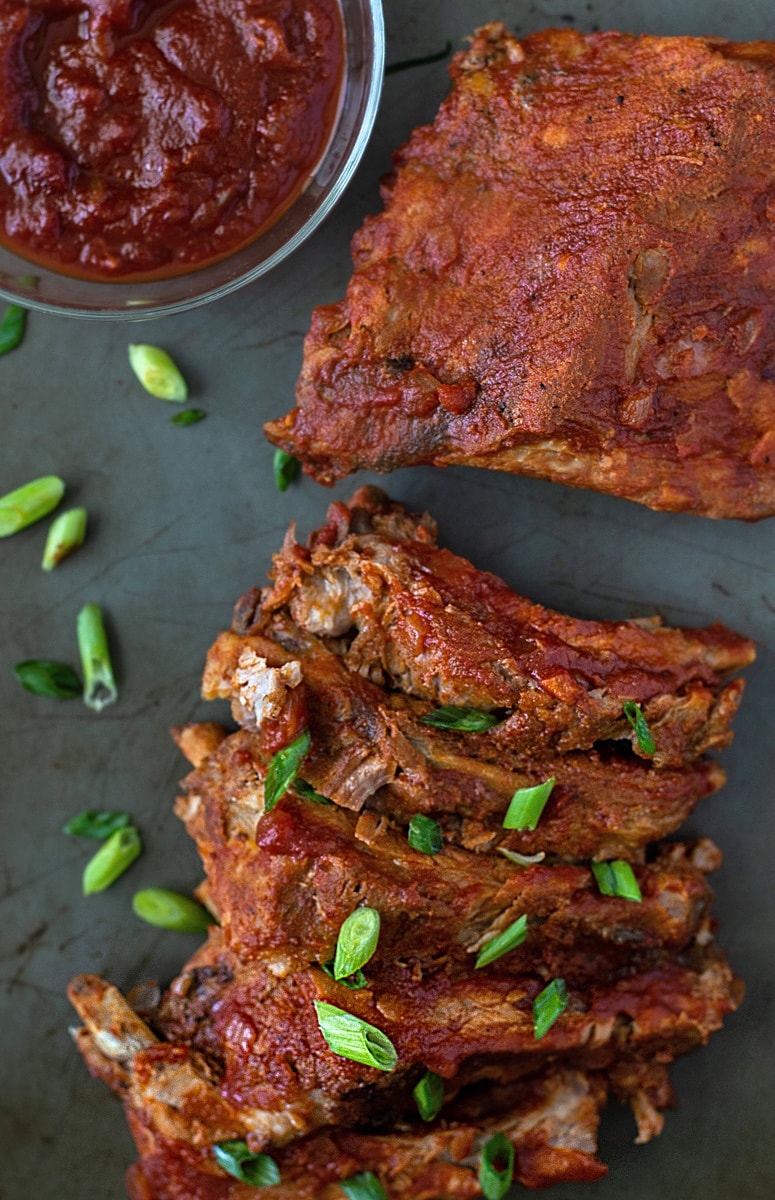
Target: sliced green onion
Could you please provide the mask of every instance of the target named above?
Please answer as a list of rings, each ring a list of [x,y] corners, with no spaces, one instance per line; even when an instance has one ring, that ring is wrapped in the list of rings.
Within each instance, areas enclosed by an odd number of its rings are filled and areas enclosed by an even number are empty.
[[[527,866],[542,862],[546,857],[545,852],[541,851],[531,855],[524,854],[502,847],[498,847],[498,852],[508,860],[518,865]]]
[[[105,890],[123,874],[139,856],[142,851],[142,844],[138,830],[132,824],[114,831],[86,865],[83,875],[83,892],[85,896]]]
[[[130,813],[125,812],[89,809],[83,811],[72,818],[63,826],[63,832],[69,835],[89,838],[99,840],[104,840],[118,830],[127,827],[131,821]]]
[[[392,1071],[398,1063],[398,1055],[391,1041],[383,1032],[354,1015],[323,1001],[315,1001],[314,1004],[321,1032],[330,1049],[336,1054],[349,1060],[384,1071]]]
[[[207,417],[207,413],[204,409],[192,408],[176,414],[169,420],[173,425],[185,427],[198,423]]]
[[[9,536],[18,532],[48,515],[60,502],[65,490],[65,485],[62,479],[56,476],[51,475],[38,478],[5,495],[0,498],[0,538]]]
[[[357,970],[348,977],[337,979],[334,974],[334,963],[332,959],[330,962],[320,964],[321,968],[329,977],[350,990],[361,990],[368,986],[368,981],[362,970]]]
[[[198,934],[206,932],[209,926],[215,923],[214,918],[204,907],[189,897],[163,888],[148,888],[135,893],[132,903],[134,913],[146,922],[157,927],[184,933]]]
[[[213,1144],[213,1155],[220,1166],[229,1174],[249,1186],[261,1187],[271,1186],[280,1183],[280,1172],[274,1160],[268,1154],[251,1152],[244,1140],[232,1140]]]
[[[264,789],[264,813],[270,812],[285,793],[294,783],[302,761],[310,749],[311,739],[309,730],[305,729],[294,741],[274,755],[267,771]]]
[[[496,936],[483,947],[478,956],[475,965],[476,969],[486,966],[500,957],[523,943],[527,935],[527,916],[523,914],[506,929]]]
[[[451,41],[447,41],[441,50],[425,56],[404,60],[388,65],[384,68],[384,75],[386,76],[407,69],[422,65],[430,64],[445,59],[450,53],[452,49],[452,45]]]
[[[355,910],[344,921],[339,932],[334,963],[334,979],[340,980],[351,975],[362,968],[372,957],[376,950],[380,931],[380,913],[373,908],[363,907]]]
[[[19,346],[24,338],[26,326],[27,312],[22,306],[15,304],[8,304],[0,324],[0,355],[6,354]]]
[[[438,822],[422,814],[416,814],[411,818],[408,829],[408,842],[412,848],[425,854],[434,855],[440,852],[443,847],[443,836],[441,828]]]
[[[286,491],[289,486],[299,475],[301,465],[298,460],[281,449],[277,449],[274,454],[273,463],[274,480],[277,488],[282,492]]]
[[[471,707],[443,706],[432,711],[420,719],[420,723],[437,728],[470,732],[484,732],[500,722],[501,718],[491,713]]]
[[[526,830],[534,830],[537,825],[556,782],[555,777],[551,777],[543,783],[532,787],[522,788],[515,791],[503,821],[503,827],[507,829]]]
[[[90,603],[81,610],[77,619],[77,636],[82,668],[85,682],[84,700],[87,706],[98,712],[118,698],[102,614],[98,605]]]
[[[376,1176],[371,1172],[367,1171],[355,1175],[346,1180],[340,1181],[339,1186],[349,1200],[388,1200],[388,1196],[384,1188]]]
[[[83,694],[83,685],[74,670],[69,665],[47,660],[26,660],[14,666],[14,674],[19,683],[28,691],[36,695],[46,696],[60,699],[77,697]]]
[[[639,704],[627,700],[623,705],[623,713],[635,731],[639,747],[643,753],[652,757],[657,750],[646,719]]]
[[[534,1029],[535,1040],[541,1039],[565,1010],[568,1003],[568,994],[566,985],[563,979],[557,978],[551,981],[536,997],[533,1003]]]
[[[131,344],[128,348],[130,366],[144,389],[152,395],[163,400],[184,403],[188,394],[187,384],[177,365],[168,353],[157,347],[145,344]]]
[[[321,805],[331,805],[335,802],[317,792],[315,788],[303,779],[296,778],[293,784],[294,791],[301,797]]]
[[[82,546],[86,536],[87,513],[85,508],[77,508],[61,513],[53,522],[48,533],[41,566],[43,570],[50,571],[64,559]]]
[[[594,875],[599,889],[602,894],[626,899],[637,902],[642,901],[642,894],[631,865],[623,860],[592,863],[592,871]]]
[[[442,1107],[444,1097],[444,1085],[441,1077],[428,1069],[413,1090],[412,1094],[415,1100],[421,1119],[425,1121],[432,1121]]]
[[[486,1200],[503,1200],[511,1185],[513,1179],[515,1154],[513,1145],[503,1133],[499,1132],[488,1139],[482,1148],[479,1171],[479,1182]]]

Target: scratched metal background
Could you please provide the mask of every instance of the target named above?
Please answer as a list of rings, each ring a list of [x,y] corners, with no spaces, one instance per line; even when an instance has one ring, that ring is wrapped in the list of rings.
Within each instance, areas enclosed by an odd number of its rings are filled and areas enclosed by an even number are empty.
[[[364,215],[378,208],[377,181],[412,126],[430,118],[446,90],[445,66],[437,64],[388,77],[374,137],[348,195],[312,242],[266,280],[207,309],[139,328],[32,315],[23,347],[0,361],[0,494],[41,473],[58,472],[67,480],[69,501],[88,506],[91,524],[87,547],[50,576],[39,571],[43,526],[0,543],[0,857],[0,1040],[0,1198],[7,1200],[119,1200],[133,1149],[118,1105],[103,1086],[90,1080],[68,1037],[67,981],[78,971],[97,971],[124,988],[153,977],[166,982],[193,949],[193,939],[152,930],[135,919],[128,904],[135,889],[153,884],[188,890],[199,880],[197,857],[170,809],[184,764],[165,732],[171,724],[216,714],[197,699],[204,652],[243,590],[262,580],[290,517],[305,531],[318,522],[332,494],[306,480],[282,496],[275,491],[261,423],[289,407],[311,306],[340,297],[348,277],[348,240]],[[535,599],[581,615],[619,618],[659,610],[669,621],[702,624],[718,618],[756,639],[759,649],[732,749],[725,754],[728,787],[701,806],[689,828],[717,838],[727,856],[715,884],[722,943],[749,987],[745,1004],[709,1046],[674,1067],[681,1105],[655,1143],[636,1148],[629,1114],[608,1113],[600,1140],[611,1173],[600,1185],[559,1187],[557,1200],[770,1200],[775,1193],[775,1139],[772,876],[775,751],[772,723],[775,520],[755,526],[657,514],[622,501],[483,471],[422,469],[397,473],[388,483],[395,496],[438,515],[444,541]],[[757,38],[773,33],[769,0],[620,0],[531,4],[509,0],[386,0],[388,62],[433,51],[449,37],[455,45],[477,24],[497,16],[521,32],[552,25]],[[33,698],[16,687],[13,663],[38,655],[75,662],[74,617],[83,602],[103,605],[115,648],[121,701],[97,717],[79,703]],[[91,806],[131,810],[144,835],[146,855],[104,896],[81,899],[78,881],[90,847],[59,833],[67,816]],[[192,383],[192,401],[209,412],[206,422],[183,430],[169,424],[170,407],[144,394],[130,377],[125,346],[138,338],[162,344],[175,354]],[[332,495],[347,495],[354,484],[345,482]]]

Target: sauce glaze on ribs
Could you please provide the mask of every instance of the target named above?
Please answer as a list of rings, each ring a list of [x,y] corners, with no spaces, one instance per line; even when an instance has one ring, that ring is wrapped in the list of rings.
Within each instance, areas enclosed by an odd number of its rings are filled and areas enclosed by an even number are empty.
[[[545,31],[518,41],[496,23],[479,29],[469,50],[452,60],[453,89],[432,125],[420,128],[395,156],[395,171],[383,186],[384,213],[367,219],[353,241],[354,272],[344,300],[314,311],[293,412],[267,426],[268,438],[302,460],[307,471],[324,484],[362,467],[384,471],[415,464],[484,466],[601,490],[661,509],[756,520],[775,511],[775,43]]]
[[[131,1200],[248,1200],[255,1191],[222,1171],[212,1145],[237,1138],[274,1158],[282,1179],[262,1192],[271,1200],[341,1197],[338,1182],[366,1169],[377,1174],[392,1200],[476,1197],[481,1146],[498,1130],[516,1147],[516,1178],[527,1187],[600,1178],[595,1138],[601,1109],[609,1094],[632,1104],[641,1142],[658,1133],[673,1098],[666,1065],[706,1040],[739,1001],[742,990],[714,941],[707,876],[721,857],[711,842],[649,844],[675,830],[696,802],[723,783],[723,772],[704,752],[726,744],[742,684],[726,677],[752,661],[751,643],[718,625],[698,630],[665,628],[658,619],[618,622],[577,621],[517,597],[505,584],[437,546],[431,518],[413,516],[375,489],[361,489],[349,504],[332,504],[326,525],[301,547],[290,532],[275,562],[272,586],[245,595],[207,657],[204,696],[229,699],[240,729],[231,733],[214,724],[183,726],[174,735],[193,766],[176,808],[196,842],[207,874],[199,893],[221,924],[162,995],[129,1000],[93,975],[74,980],[70,995],[85,1024],[76,1037],[88,1066],[122,1097],[141,1156],[128,1175]],[[361,1018],[391,1038],[399,1060],[389,1072],[334,1054],[317,1025],[314,1002],[324,1001]],[[327,974],[343,921],[363,904],[381,913],[380,938],[363,987],[353,991]],[[265,780],[272,757],[307,729],[312,739],[297,779],[269,812],[265,811]],[[557,782],[535,830],[506,831],[502,820],[514,791],[552,776]],[[607,857],[629,860],[643,898],[638,902],[600,892],[591,864]],[[440,704],[473,705],[498,719],[485,733],[440,729],[423,720]],[[555,978],[567,984],[568,1007],[541,1038],[535,1036],[532,1001]],[[444,1102],[432,1124],[419,1120],[412,1090],[427,1069],[443,1080]],[[431,856],[407,844],[407,824],[416,812],[435,818],[443,831],[443,849]],[[479,951],[524,914],[528,928],[524,943],[479,969]],[[641,704],[657,746],[648,756],[622,712],[627,699]]]

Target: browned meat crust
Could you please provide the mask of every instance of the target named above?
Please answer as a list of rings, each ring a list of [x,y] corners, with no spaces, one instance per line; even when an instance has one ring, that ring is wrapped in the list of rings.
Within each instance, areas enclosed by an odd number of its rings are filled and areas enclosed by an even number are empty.
[[[672,1095],[666,1065],[706,1040],[740,1001],[741,987],[714,942],[707,872],[718,866],[719,852],[707,840],[649,848],[724,778],[702,751],[726,743],[741,685],[725,677],[752,660],[752,645],[726,629],[670,630],[657,621],[579,622],[516,597],[504,583],[437,547],[431,519],[414,517],[375,489],[361,489],[349,505],[332,504],[326,525],[303,548],[290,534],[275,562],[273,585],[238,602],[232,629],[218,638],[207,659],[204,695],[229,698],[242,729],[232,733],[211,723],[173,731],[193,766],[176,808],[201,853],[207,878],[200,892],[221,923],[162,996],[128,1003],[113,987],[90,975],[74,980],[70,995],[85,1024],[76,1039],[89,1067],[123,1099],[142,1159],[128,1175],[132,1200],[247,1200],[249,1188],[224,1174],[212,1154],[213,1143],[237,1138],[275,1158],[282,1182],[265,1190],[268,1200],[339,1196],[338,1182],[362,1170],[376,1171],[393,1200],[477,1196],[480,1146],[502,1130],[517,1149],[517,1177],[526,1187],[597,1179],[605,1170],[595,1154],[599,1112],[609,1093],[631,1103],[643,1142],[659,1131]],[[386,1033],[398,1053],[396,1068],[386,1073],[333,1053],[314,1019],[316,1000],[343,1008]],[[362,904],[381,913],[380,939],[362,987],[352,991],[326,974],[343,920]],[[306,729],[312,738],[300,778],[319,792],[316,803],[297,780],[268,813],[264,807],[265,780],[274,754]],[[501,824],[513,790],[551,776],[558,781],[535,831],[507,832]],[[640,903],[600,893],[589,860],[627,856],[643,896]],[[439,702],[491,711],[499,722],[483,733],[445,731],[422,721]],[[532,1001],[557,977],[568,985],[568,1007],[543,1037],[535,1038]],[[443,850],[432,857],[409,847],[406,825],[418,811],[434,815],[444,832]],[[443,1079],[444,1104],[431,1126],[419,1122],[412,1090],[425,1069]],[[523,944],[480,969],[474,965],[483,946],[523,915],[528,927]],[[646,754],[621,713],[626,699],[637,699],[648,716],[658,751]]]
[[[750,520],[775,513],[775,190],[775,43],[546,31],[518,41],[497,24],[484,27],[452,65],[453,90],[431,126],[419,128],[395,157],[395,170],[384,186],[385,212],[367,220],[353,242],[354,273],[344,301],[314,311],[293,413],[266,426],[267,437],[304,461],[306,471],[324,483],[363,467],[384,471],[411,464],[473,464],[594,488],[659,508]]]

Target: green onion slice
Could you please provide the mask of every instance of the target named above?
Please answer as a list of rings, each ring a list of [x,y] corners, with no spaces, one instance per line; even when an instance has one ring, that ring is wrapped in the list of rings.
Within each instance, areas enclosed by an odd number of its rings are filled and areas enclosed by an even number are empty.
[[[209,926],[215,923],[214,918],[205,908],[190,897],[165,889],[151,887],[138,892],[133,896],[132,906],[136,915],[153,926],[184,933],[198,934],[206,932]]]
[[[549,983],[536,997],[533,1003],[534,1029],[535,1040],[541,1039],[565,1010],[568,1003],[568,994],[566,985],[563,979],[557,978]]]
[[[16,679],[25,689],[33,694],[61,699],[80,697],[83,692],[83,685],[74,670],[69,665],[47,660],[26,660],[15,665],[14,672]]]
[[[324,1001],[315,1001],[314,1004],[321,1032],[330,1049],[339,1056],[382,1071],[392,1071],[398,1063],[398,1055],[391,1041],[383,1032],[354,1015]]]
[[[300,797],[321,805],[331,805],[335,802],[317,792],[315,788],[303,779],[296,778],[293,784],[293,789]]]
[[[81,610],[77,619],[77,637],[85,683],[84,702],[97,713],[117,699],[117,693],[102,613],[98,605],[90,603]]]
[[[310,749],[311,741],[309,730],[305,729],[298,737],[274,756],[267,771],[264,790],[264,813],[270,812],[285,793],[294,783],[301,764]]]
[[[281,449],[276,449],[273,460],[273,470],[275,483],[278,490],[282,492],[286,491],[289,486],[299,476],[301,464],[298,460]]]
[[[420,719],[420,723],[428,725],[436,728],[469,732],[484,732],[500,722],[501,718],[491,713],[471,707],[443,706],[432,711]]]
[[[411,818],[408,829],[408,842],[413,849],[428,855],[434,855],[440,852],[443,847],[443,836],[441,828],[438,822],[422,814],[416,814]]]
[[[144,389],[152,395],[163,400],[183,403],[187,399],[188,391],[186,382],[177,365],[168,353],[157,347],[145,344],[131,344],[128,348],[130,366]]]
[[[86,865],[83,875],[83,892],[85,896],[105,890],[123,874],[139,856],[142,851],[142,844],[138,830],[132,824],[114,831]]]
[[[280,1183],[280,1172],[274,1160],[268,1154],[251,1152],[244,1140],[232,1140],[213,1144],[213,1155],[220,1166],[229,1174],[249,1186],[261,1187],[271,1186]]]
[[[503,847],[498,847],[498,852],[507,859],[516,864],[523,866],[529,866],[541,862],[545,859],[546,855],[543,850],[531,855],[522,854]]]
[[[362,970],[357,970],[348,977],[337,979],[334,974],[334,963],[332,959],[330,962],[320,964],[322,970],[332,979],[343,986],[351,990],[360,990],[368,986],[368,980]]]
[[[507,829],[526,830],[535,830],[547,802],[555,785],[556,777],[551,777],[543,783],[532,787],[522,788],[515,791],[503,821],[503,827]]]
[[[81,812],[69,820],[63,827],[63,832],[69,835],[89,838],[99,840],[104,840],[118,830],[127,827],[132,820],[128,812],[89,809]]]
[[[19,346],[24,338],[26,326],[27,312],[22,306],[15,304],[8,304],[0,324],[0,355],[6,354]]]
[[[51,475],[38,478],[16,489],[0,498],[0,538],[9,536],[22,530],[46,516],[60,503],[65,490],[65,485],[62,479],[56,476]]]
[[[515,1154],[513,1145],[503,1133],[499,1132],[488,1139],[482,1148],[479,1171],[479,1182],[486,1200],[503,1200],[510,1187],[513,1179]]]
[[[76,508],[62,513],[54,520],[48,532],[42,562],[43,570],[49,571],[82,546],[85,539],[87,522],[87,513],[85,508]]]
[[[191,408],[176,414],[170,418],[170,423],[177,426],[186,427],[200,422],[208,416],[205,410],[197,408]]]
[[[344,921],[339,932],[334,963],[334,978],[338,981],[353,974],[369,962],[376,950],[380,931],[380,915],[377,910],[367,907],[355,909]]]
[[[371,1172],[367,1171],[352,1176],[348,1179],[340,1181],[339,1186],[349,1200],[388,1200],[388,1196],[384,1188],[376,1176]]]
[[[642,894],[631,865],[623,860],[597,862],[591,865],[600,892],[605,895],[622,898],[637,902],[642,901]]]
[[[527,935],[527,916],[523,914],[506,929],[496,936],[483,947],[478,956],[475,965],[476,970],[489,964],[523,943]]]
[[[415,1100],[420,1117],[425,1121],[432,1121],[442,1107],[444,1097],[444,1085],[441,1077],[432,1071],[427,1070],[413,1090],[412,1094]]]
[[[647,721],[639,704],[627,700],[623,705],[623,713],[635,731],[639,747],[645,755],[653,756],[656,750],[656,746],[650,731]]]

